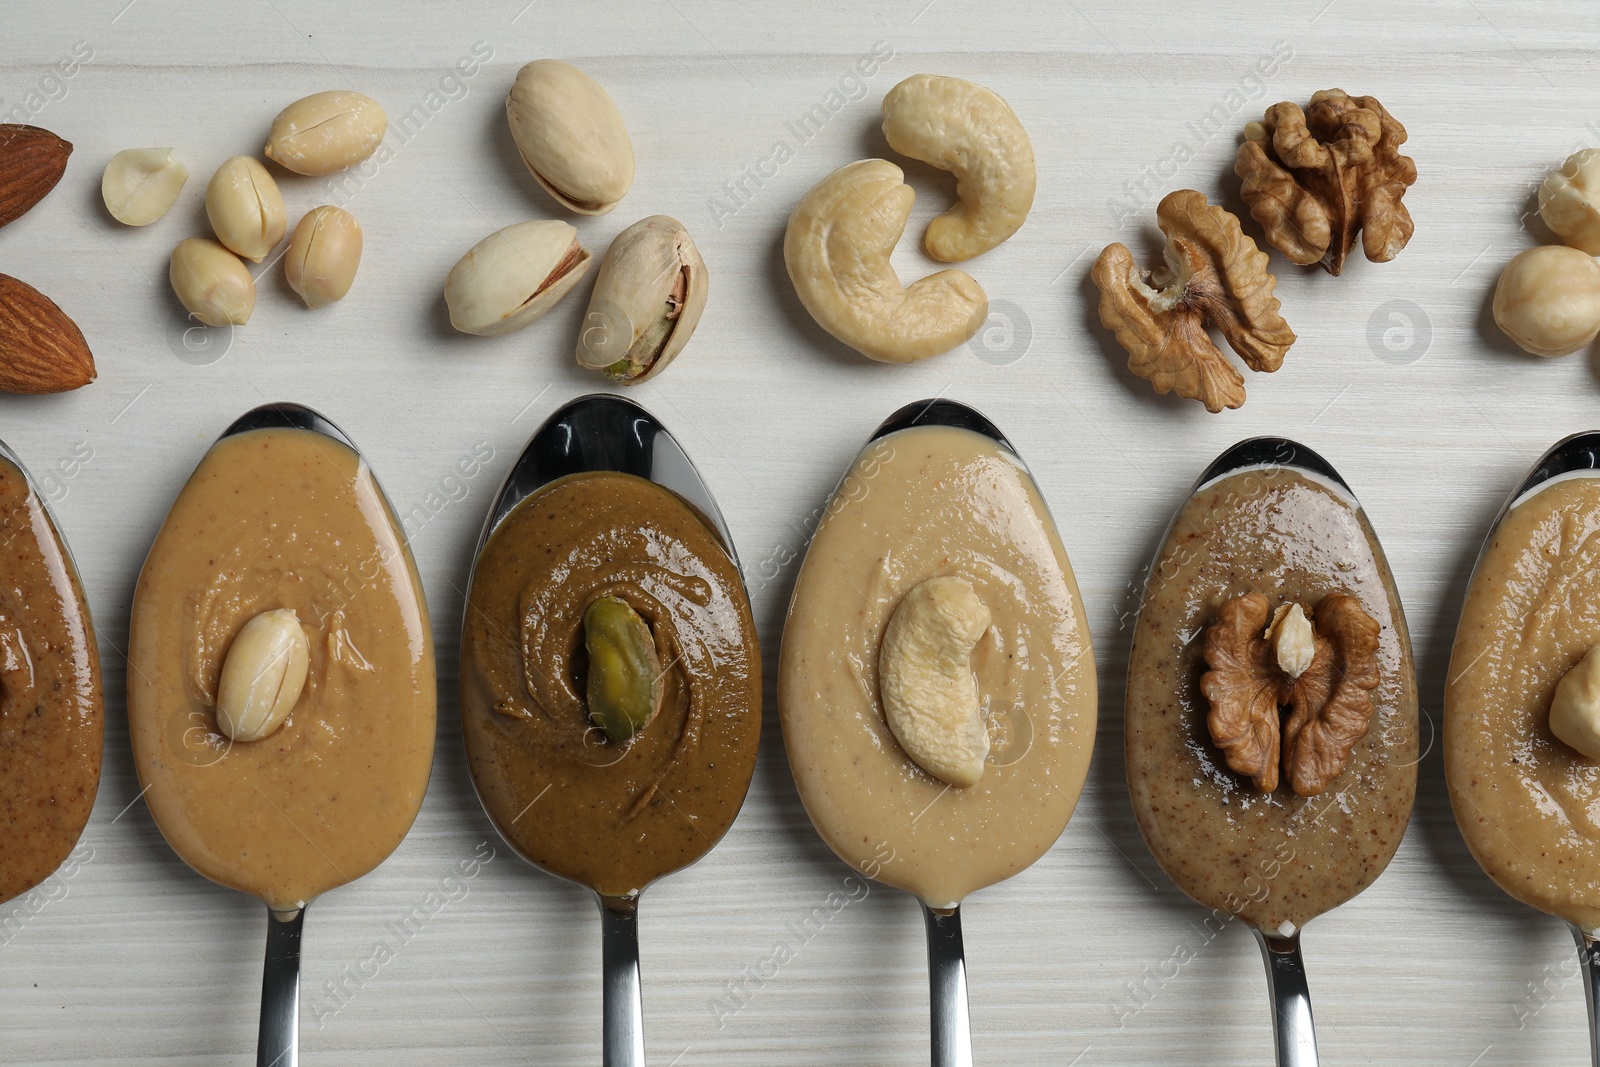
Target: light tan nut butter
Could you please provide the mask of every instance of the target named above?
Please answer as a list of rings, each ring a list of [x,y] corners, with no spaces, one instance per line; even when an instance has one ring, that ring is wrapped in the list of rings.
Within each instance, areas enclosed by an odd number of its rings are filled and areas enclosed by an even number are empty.
[[[249,620],[231,643],[222,667],[217,694],[216,712],[219,729],[234,741],[251,742],[267,737],[283,723],[299,698],[307,677],[309,662],[309,643],[293,609],[281,608],[260,613]]]
[[[113,156],[102,174],[102,197],[108,211],[117,221],[130,226],[146,226],[162,218],[172,206],[188,177],[187,167],[173,157],[171,148],[126,149]]]
[[[991,625],[991,613],[968,580],[956,577],[936,577],[925,580],[908,591],[895,608],[886,627],[879,655],[879,686],[886,719],[898,743],[924,771],[954,786],[968,788],[980,780],[990,745],[971,662],[972,651]]]

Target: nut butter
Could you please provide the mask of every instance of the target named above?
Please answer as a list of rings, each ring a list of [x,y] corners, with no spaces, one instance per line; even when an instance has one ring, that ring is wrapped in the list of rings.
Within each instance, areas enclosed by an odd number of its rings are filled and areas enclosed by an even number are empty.
[[[1410,816],[1416,786],[1417,702],[1410,646],[1400,603],[1381,549],[1363,513],[1343,485],[1287,464],[1271,462],[1226,473],[1199,487],[1179,512],[1150,570],[1130,654],[1126,702],[1125,749],[1129,790],[1140,829],[1158,863],[1179,888],[1205,906],[1228,911],[1262,930],[1286,935],[1359,893],[1381,874],[1399,844]],[[1355,617],[1373,640],[1370,721],[1315,796],[1294,781],[1292,757],[1279,782],[1276,748],[1257,779],[1231,766],[1207,726],[1215,706],[1206,694],[1208,636],[1228,606],[1256,600],[1263,628],[1269,617],[1259,603],[1301,606],[1317,619],[1317,642],[1338,616]],[[1293,676],[1305,651],[1275,630],[1258,651],[1274,670]],[[1279,622],[1305,635],[1291,607]],[[1314,662],[1295,680],[1301,685],[1319,671]],[[1285,749],[1293,714],[1285,717]]]
[[[309,430],[271,427],[227,435],[208,452],[174,502],[141,571],[134,599],[129,648],[129,719],[134,758],[148,807],[169,844],[193,868],[216,882],[259,897],[275,910],[290,911],[378,866],[404,838],[420,806],[429,777],[435,732],[435,661],[423,592],[397,523],[365,459],[341,442]],[[292,610],[304,632],[309,660],[302,691],[282,723],[257,741],[232,740],[218,726],[216,704],[223,666],[234,641],[252,618],[276,609]]]
[[[777,692],[786,750],[802,801],[818,832],[845,862],[890,885],[912,892],[933,909],[956,906],[971,892],[1021,872],[1051,848],[1068,822],[1085,779],[1096,727],[1096,679],[1088,626],[1070,564],[1042,499],[1021,461],[983,434],[945,426],[917,426],[880,437],[860,453],[825,511],[800,570],[785,627]],[[963,610],[980,635],[962,669],[970,669],[988,745],[972,785],[957,786],[932,774],[902,747],[885,713],[879,656],[893,614],[909,593],[940,577],[961,579],[947,590],[960,603],[973,593],[988,611]]]
[[[541,867],[611,898],[630,898],[656,879],[692,863],[721,839],[740,809],[753,772],[760,732],[761,670],[757,636],[738,569],[704,519],[672,491],[633,475],[604,471],[572,475],[552,483],[518,504],[497,524],[477,559],[466,609],[461,658],[463,727],[474,784],[497,829],[521,855]],[[638,662],[659,662],[659,679],[646,677],[638,715],[599,706],[602,693],[624,691],[629,678],[615,674]],[[656,646],[620,653],[633,632]],[[631,618],[601,627],[600,615],[639,616],[642,634]]]
[[[104,723],[100,668],[93,627],[75,568],[43,504],[18,466],[0,457],[0,904],[18,896],[50,876],[71,852],[91,813],[100,777]]]
[[[1446,777],[1456,821],[1475,859],[1504,891],[1526,904],[1569,921],[1591,936],[1600,933],[1600,765],[1564,743],[1550,730],[1549,715],[1560,682],[1600,640],[1600,476],[1587,472],[1550,479],[1511,508],[1496,527],[1479,561],[1463,605],[1446,686],[1443,737]]]

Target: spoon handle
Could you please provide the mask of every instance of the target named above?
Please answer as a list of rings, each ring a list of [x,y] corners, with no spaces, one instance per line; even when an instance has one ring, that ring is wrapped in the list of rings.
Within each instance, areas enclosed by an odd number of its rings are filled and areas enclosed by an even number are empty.
[[[1305,969],[1300,949],[1298,930],[1286,937],[1252,928],[1265,957],[1269,983],[1269,992],[1274,1008],[1273,1025],[1278,1067],[1317,1067],[1318,1061],[1311,1006]]]
[[[962,933],[958,907],[936,910],[922,904],[926,928],[930,980],[932,1033],[931,1056],[933,1067],[972,1067],[971,1035]]]
[[[1584,986],[1586,1007],[1588,1016],[1591,1051],[1591,1061],[1596,1067],[1600,1067],[1600,951],[1596,947],[1596,941],[1573,924],[1570,928],[1577,945]]]
[[[257,1067],[298,1067],[298,998],[301,934],[305,912],[303,908],[292,913],[269,911],[258,1039]]]
[[[601,897],[603,976],[603,1067],[644,1067],[645,1060],[643,1035],[642,998],[637,929],[637,898]]]

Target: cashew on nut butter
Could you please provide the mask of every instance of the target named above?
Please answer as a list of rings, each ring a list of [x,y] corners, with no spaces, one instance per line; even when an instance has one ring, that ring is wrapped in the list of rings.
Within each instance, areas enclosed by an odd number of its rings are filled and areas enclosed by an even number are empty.
[[[466,611],[461,654],[461,708],[469,766],[480,798],[502,836],[527,860],[609,898],[626,898],[701,857],[722,837],[739,811],[753,775],[761,725],[761,662],[756,631],[738,569],[707,521],[674,493],[641,477],[592,471],[555,481],[519,503],[495,527],[476,561]]]
[[[1276,461],[1236,470],[1201,485],[1180,510],[1150,571],[1132,642],[1125,710],[1125,753],[1130,794],[1140,830],[1161,867],[1188,896],[1269,932],[1288,934],[1356,895],[1380,875],[1403,838],[1415,795],[1418,715],[1414,669],[1399,597],[1377,540],[1355,500],[1337,483]]]
[[[6,550],[0,557],[0,905],[44,882],[69,857],[90,815],[100,779],[104,725],[103,698],[95,633],[76,570],[47,510],[20,467],[0,458],[0,539]]]
[[[784,631],[778,692],[785,747],[805,808],[822,837],[852,868],[917,895],[931,907],[952,907],[970,893],[1018,873],[1043,855],[1061,834],[1074,808],[1087,770],[1096,724],[1096,678],[1087,622],[1069,561],[1039,492],[1021,462],[989,438],[965,429],[921,425],[882,437],[862,450],[824,513],[798,576]]]
[[[1600,594],[1600,478],[1584,473],[1547,480],[1519,501],[1501,519],[1481,557],[1463,605],[1445,688],[1443,739],[1446,775],[1456,820],[1474,857],[1500,888],[1526,904],[1569,921],[1591,935],[1600,934],[1600,730],[1600,616],[1593,610]]]
[[[435,672],[430,630],[421,586],[398,524],[365,460],[339,441],[305,429],[260,429],[226,436],[207,453],[175,501],[148,555],[136,587],[130,631],[128,701],[133,754],[145,800],[168,843],[196,871],[221,884],[257,896],[276,911],[290,911],[378,866],[404,838],[421,804],[431,768],[435,729]]]

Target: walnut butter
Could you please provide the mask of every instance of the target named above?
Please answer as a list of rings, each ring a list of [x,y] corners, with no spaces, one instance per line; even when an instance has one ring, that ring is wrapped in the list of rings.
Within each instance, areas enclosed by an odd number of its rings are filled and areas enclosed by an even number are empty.
[[[1157,862],[1181,889],[1207,907],[1226,910],[1265,930],[1286,934],[1354,896],[1378,877],[1400,843],[1415,795],[1417,750],[1417,702],[1410,648],[1400,603],[1379,545],[1359,508],[1342,486],[1287,466],[1270,465],[1224,475],[1199,488],[1179,513],[1151,570],[1131,648],[1126,702],[1125,749],[1129,788],[1138,824]]]
[[[378,866],[404,838],[422,802],[431,766],[435,728],[435,670],[427,611],[418,577],[394,516],[364,458],[328,436],[301,429],[260,429],[224,437],[206,455],[172,506],[139,575],[130,630],[128,693],[131,741],[145,800],[168,843],[190,866],[214,881],[259,897],[275,910],[290,911]]]

